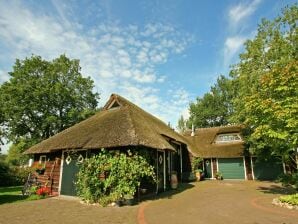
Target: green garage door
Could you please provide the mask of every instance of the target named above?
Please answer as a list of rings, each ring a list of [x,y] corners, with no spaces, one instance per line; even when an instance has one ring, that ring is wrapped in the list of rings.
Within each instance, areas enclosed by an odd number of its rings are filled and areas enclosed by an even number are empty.
[[[222,158],[218,159],[218,170],[222,173],[223,177],[223,179],[245,179],[245,173],[244,169],[243,158]]]
[[[277,158],[271,158],[271,159],[266,161],[264,160],[259,160],[255,158],[253,158],[253,165],[254,175],[255,179],[262,180],[274,180],[278,178],[282,173],[283,175],[283,166],[281,160]]]

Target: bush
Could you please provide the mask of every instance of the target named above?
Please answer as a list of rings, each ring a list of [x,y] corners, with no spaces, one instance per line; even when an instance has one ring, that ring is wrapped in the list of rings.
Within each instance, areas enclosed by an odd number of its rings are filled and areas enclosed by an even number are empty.
[[[13,166],[9,166],[6,162],[0,161],[0,186],[14,186],[23,185],[26,181],[28,176],[31,171],[31,168],[26,168]]]
[[[279,197],[279,201],[293,205],[297,205],[298,207],[298,193],[296,194],[284,196]]]
[[[284,186],[292,186],[296,188],[297,191],[298,189],[298,173],[293,173],[295,174],[286,174],[281,176],[280,179],[280,180]]]
[[[128,154],[122,153],[109,152],[102,150],[101,153],[85,160],[81,166],[77,176],[78,177],[77,184],[77,194],[85,201],[92,203],[98,202],[104,206],[114,201],[121,200],[125,198],[132,198],[140,185],[142,178],[149,177],[155,182],[155,177],[154,168],[141,156],[137,154],[133,154],[128,151]]]

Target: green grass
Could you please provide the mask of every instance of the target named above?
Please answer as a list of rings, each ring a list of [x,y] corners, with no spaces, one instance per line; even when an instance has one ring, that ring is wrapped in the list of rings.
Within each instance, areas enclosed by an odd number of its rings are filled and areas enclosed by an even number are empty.
[[[25,196],[22,195],[22,186],[15,186],[11,187],[0,187],[0,205],[2,204],[9,203],[13,203],[27,201],[35,200],[40,199],[40,196],[37,195]]]
[[[283,202],[293,205],[298,205],[298,193],[296,194],[284,196],[279,197],[279,199],[282,203]]]

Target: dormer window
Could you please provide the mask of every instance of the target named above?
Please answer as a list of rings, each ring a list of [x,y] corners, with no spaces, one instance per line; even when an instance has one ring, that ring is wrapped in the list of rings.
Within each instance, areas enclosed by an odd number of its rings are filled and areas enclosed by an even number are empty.
[[[241,136],[237,133],[230,133],[226,134],[219,134],[216,138],[215,143],[224,143],[235,142],[242,141],[242,140]]]

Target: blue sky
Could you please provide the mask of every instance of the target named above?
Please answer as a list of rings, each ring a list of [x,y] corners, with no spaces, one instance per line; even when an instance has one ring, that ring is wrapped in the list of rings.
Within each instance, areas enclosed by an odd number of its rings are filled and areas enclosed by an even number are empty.
[[[62,1],[57,0],[47,1],[10,1],[1,0],[0,8],[0,83],[8,79],[7,72],[11,71],[13,65],[16,58],[22,59],[33,54],[40,55],[46,59],[52,59],[64,53],[71,58],[77,58],[81,60],[82,73],[87,76],[91,76],[95,83],[95,90],[101,94],[100,106],[104,103],[111,93],[118,93],[160,118],[166,123],[170,122],[175,127],[180,114],[187,116],[189,102],[194,100],[198,96],[202,96],[216,80],[219,74],[228,75],[230,65],[236,62],[245,40],[254,36],[257,29],[257,25],[263,17],[271,19],[278,15],[281,9],[296,1],[276,0],[248,0],[244,1],[228,0],[222,1],[200,0],[167,0],[153,1],[146,0]]]

